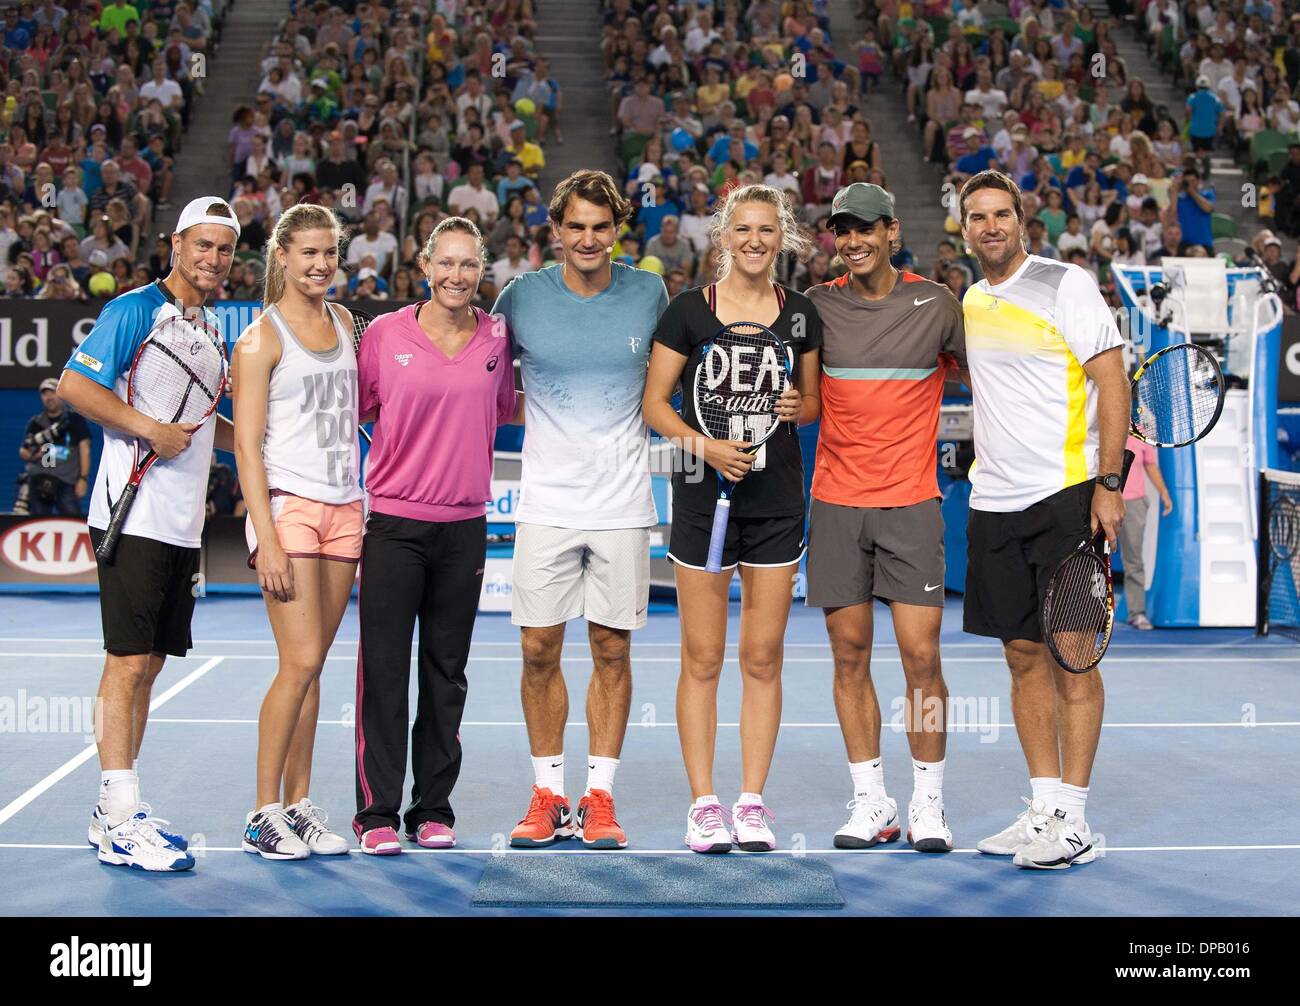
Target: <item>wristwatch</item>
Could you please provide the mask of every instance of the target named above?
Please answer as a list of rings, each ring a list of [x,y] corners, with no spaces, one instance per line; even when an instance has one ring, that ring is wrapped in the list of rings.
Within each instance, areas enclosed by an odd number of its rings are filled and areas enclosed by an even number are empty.
[[[1122,487],[1121,476],[1115,473],[1108,474],[1096,477],[1095,482],[1110,491],[1120,491]]]

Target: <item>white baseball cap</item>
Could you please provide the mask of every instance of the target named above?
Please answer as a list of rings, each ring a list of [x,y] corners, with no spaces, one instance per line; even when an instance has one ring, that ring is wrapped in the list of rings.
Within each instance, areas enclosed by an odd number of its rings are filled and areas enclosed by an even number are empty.
[[[218,197],[204,196],[190,201],[182,210],[173,233],[181,233],[195,225],[209,223],[217,224],[231,228],[238,239],[242,230],[232,207],[223,199]],[[229,213],[228,217],[209,213],[209,208],[218,204]]]

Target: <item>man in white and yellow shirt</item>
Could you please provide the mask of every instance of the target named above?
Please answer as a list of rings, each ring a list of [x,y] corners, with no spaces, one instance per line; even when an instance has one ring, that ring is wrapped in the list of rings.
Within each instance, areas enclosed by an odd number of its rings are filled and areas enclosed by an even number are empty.
[[[1104,693],[1099,669],[1075,675],[1057,666],[1044,642],[1039,613],[1044,592],[1058,563],[1100,526],[1113,544],[1124,510],[1119,476],[1130,416],[1130,393],[1116,321],[1090,274],[1075,266],[1026,253],[1023,209],[1018,185],[1002,172],[985,171],[971,177],[961,189],[960,208],[964,236],[986,277],[967,291],[963,303],[970,385],[973,390],[976,462],[972,467],[964,630],[1001,639],[1011,675],[1013,712],[1034,795],[1029,808],[1002,832],[977,844],[982,853],[1012,855],[1017,866],[1055,870],[1094,859],[1093,839],[1083,814],[1102,721]]]

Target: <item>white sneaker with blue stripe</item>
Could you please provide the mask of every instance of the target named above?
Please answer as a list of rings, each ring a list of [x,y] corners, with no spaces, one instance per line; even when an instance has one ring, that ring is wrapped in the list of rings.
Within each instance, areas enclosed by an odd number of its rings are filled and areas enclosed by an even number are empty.
[[[188,851],[188,842],[182,835],[164,830],[160,825],[170,825],[169,820],[153,817],[151,805],[142,801],[136,815],[142,815],[153,824],[158,833],[170,844],[183,853]],[[89,845],[97,851],[101,839],[107,827],[107,820],[101,805],[97,804],[93,811],[87,835]]]
[[[177,872],[192,869],[196,862],[191,855],[176,848],[160,834],[149,815],[141,809],[116,828],[107,828],[100,839],[97,857],[99,862],[109,865],[117,865],[150,872]]]

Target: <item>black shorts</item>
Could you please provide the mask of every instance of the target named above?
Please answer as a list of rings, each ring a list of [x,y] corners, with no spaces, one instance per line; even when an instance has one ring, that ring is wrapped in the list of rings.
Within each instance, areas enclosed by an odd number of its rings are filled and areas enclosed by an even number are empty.
[[[754,567],[778,567],[796,564],[802,559],[806,546],[804,518],[802,514],[773,517],[741,517],[733,514],[728,522],[722,560],[723,570],[733,569],[737,564]],[[701,570],[706,568],[713,517],[674,507],[672,515],[668,558],[678,565]]]
[[[124,656],[153,653],[185,657],[191,646],[191,620],[195,602],[200,550],[160,542],[144,537],[124,534],[120,537],[112,565],[98,562],[102,627],[105,649],[114,655]],[[89,528],[92,544],[97,548],[104,535],[103,529]]]
[[[1211,152],[1215,149],[1216,139],[1214,136],[1201,137],[1191,136],[1190,141],[1191,148],[1193,152]]]
[[[1004,642],[1012,640],[1043,641],[1039,612],[1048,583],[1058,564],[1091,534],[1091,504],[1095,484],[1089,480],[1063,490],[1021,511],[1009,512],[970,511],[967,530],[968,557],[963,627],[968,633],[999,638]]]

